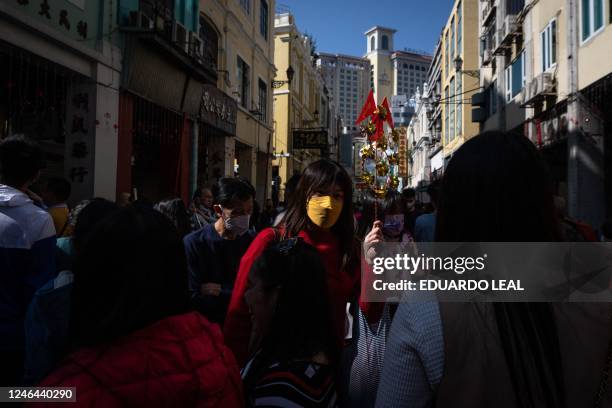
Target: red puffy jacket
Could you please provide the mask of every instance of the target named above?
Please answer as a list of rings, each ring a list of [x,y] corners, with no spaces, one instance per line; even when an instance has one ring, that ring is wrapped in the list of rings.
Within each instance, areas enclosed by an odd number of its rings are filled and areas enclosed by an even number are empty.
[[[120,406],[175,407],[240,407],[244,405],[240,374],[233,355],[224,344],[221,332],[217,325],[209,322],[197,313],[192,313],[166,318],[153,325],[107,344],[79,350],[68,357],[63,364],[45,379],[39,386],[52,387],[76,387],[76,403],[66,403],[70,407],[79,406],[115,407]]]

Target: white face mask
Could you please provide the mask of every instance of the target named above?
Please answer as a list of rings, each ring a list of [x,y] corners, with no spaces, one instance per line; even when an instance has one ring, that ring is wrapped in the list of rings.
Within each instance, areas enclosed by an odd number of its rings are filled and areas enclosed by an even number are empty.
[[[225,229],[239,236],[240,236],[247,232],[249,228],[250,220],[250,215],[246,214],[248,215],[243,215],[224,219]]]

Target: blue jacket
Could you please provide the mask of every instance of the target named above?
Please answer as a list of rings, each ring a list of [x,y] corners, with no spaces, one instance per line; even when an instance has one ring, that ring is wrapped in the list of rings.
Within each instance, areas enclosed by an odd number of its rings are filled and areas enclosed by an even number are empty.
[[[0,184],[0,351],[24,350],[24,319],[27,308],[35,292],[56,275],[55,261],[56,247],[55,228],[51,217],[48,213],[34,205],[27,195],[16,189]]]
[[[201,229],[191,233],[184,238],[184,242],[189,274],[189,288],[191,300],[193,307],[210,320],[216,323],[222,324],[226,315],[239,266],[241,259],[253,240],[255,234],[249,231],[234,240],[227,240],[222,238],[215,229],[214,224],[208,224]],[[203,295],[201,291],[201,286],[206,283],[216,283],[221,285],[222,289],[219,296]]]
[[[51,371],[57,367],[59,361],[64,357],[69,345],[69,327],[73,276],[72,272],[65,270],[58,274],[57,278],[48,282],[37,291],[28,309],[25,321],[25,340],[26,345],[25,362],[25,372],[24,377],[26,384],[36,385],[45,378]]]

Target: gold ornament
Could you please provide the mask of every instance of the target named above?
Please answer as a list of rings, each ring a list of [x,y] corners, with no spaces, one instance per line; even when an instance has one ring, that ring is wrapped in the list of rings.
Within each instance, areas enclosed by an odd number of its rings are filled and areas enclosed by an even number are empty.
[[[367,184],[368,185],[372,185],[374,182],[374,175],[367,173],[366,173],[361,176],[363,182]]]
[[[374,112],[374,115],[376,115],[383,121],[386,119],[388,111],[381,105],[380,104]]]
[[[389,177],[388,181],[388,185],[390,189],[394,190],[398,190],[397,189],[399,185],[399,180],[398,176],[394,176],[396,175]]]
[[[386,188],[382,187],[377,187],[372,190],[377,198],[384,198],[386,194]]]
[[[371,145],[367,145],[363,147],[362,147],[360,151],[362,160],[369,159],[373,159],[375,156],[375,151],[372,147]]]
[[[399,144],[399,131],[395,129],[392,129],[392,138],[393,142],[397,145]]]
[[[370,120],[367,125],[366,127],[366,131],[369,136],[375,134],[376,130],[376,125]]]
[[[387,149],[387,141],[383,134],[383,136],[381,138],[376,141],[376,145],[377,149],[384,151]]]
[[[386,176],[389,170],[389,167],[387,163],[383,161],[379,161],[376,165],[376,169],[377,175],[381,177]]]
[[[395,152],[388,157],[388,161],[390,165],[395,165],[399,164],[399,153]]]

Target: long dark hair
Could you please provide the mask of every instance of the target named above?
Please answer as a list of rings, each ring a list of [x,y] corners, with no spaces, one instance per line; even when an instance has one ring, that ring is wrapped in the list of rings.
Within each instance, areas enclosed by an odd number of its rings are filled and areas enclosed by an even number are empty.
[[[341,244],[344,266],[350,261],[354,260],[356,252],[354,215],[352,199],[352,180],[344,168],[336,162],[328,159],[322,159],[312,163],[305,169],[283,220],[283,229],[285,236],[292,237],[296,236],[303,230],[312,228],[312,224],[308,217],[306,205],[309,199],[314,193],[326,191],[334,184],[339,186],[344,194],[343,208],[338,220],[331,230],[338,237]]]
[[[444,174],[437,218],[436,241],[447,242],[515,242],[558,241],[560,236],[553,204],[553,197],[548,170],[535,146],[523,135],[497,132],[486,132],[468,141],[456,152]],[[520,407],[564,407],[564,391],[559,343],[554,316],[549,303],[494,303],[495,317],[517,399]]]
[[[254,263],[250,272],[250,280],[261,282],[265,292],[278,291],[277,301],[273,306],[272,318],[268,332],[262,340],[260,349],[266,360],[275,359],[281,361],[296,359],[308,359],[320,352],[326,353],[332,363],[337,362],[336,346],[332,322],[326,270],[316,249],[297,238],[295,245],[287,252],[279,251],[279,245],[275,245],[265,251]]]
[[[73,347],[101,344],[150,325],[166,317],[183,313],[188,310],[187,272],[183,241],[167,217],[154,210],[128,207],[120,210],[100,222],[86,237],[77,254],[74,269],[75,273],[71,315],[71,324]]]
[[[393,190],[387,191],[384,198],[378,198],[374,196],[372,192],[368,190],[363,200],[363,209],[362,216],[358,224],[357,235],[362,241],[369,231],[375,221],[383,221],[386,214],[393,212],[400,214],[405,213],[405,199],[401,193]]]

